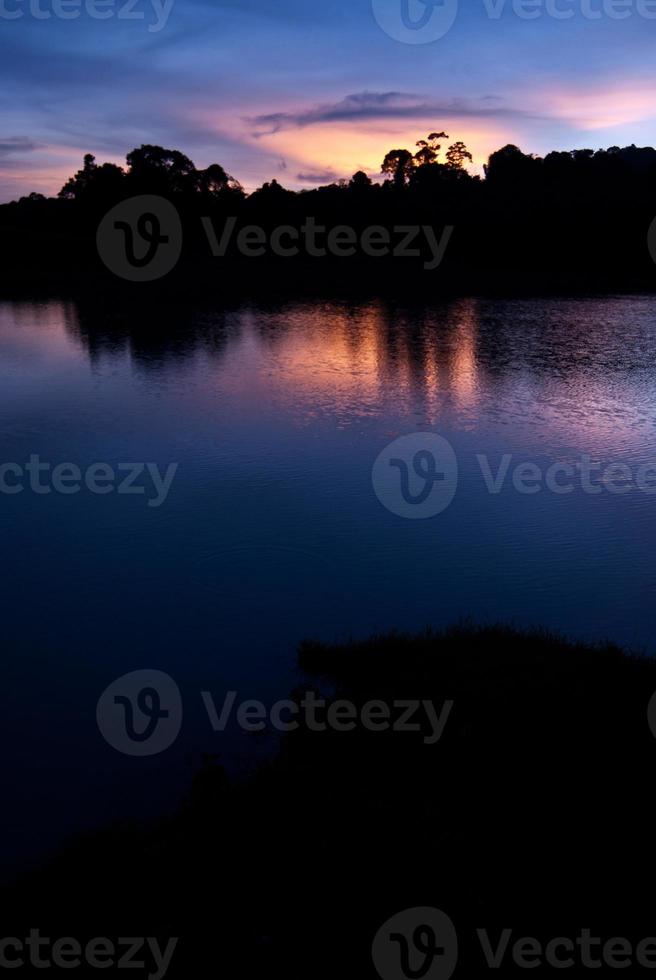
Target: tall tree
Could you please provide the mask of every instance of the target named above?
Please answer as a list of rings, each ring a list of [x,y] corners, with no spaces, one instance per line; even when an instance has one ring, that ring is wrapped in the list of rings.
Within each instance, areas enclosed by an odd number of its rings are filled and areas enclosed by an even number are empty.
[[[420,148],[415,154],[414,159],[418,165],[431,164],[436,163],[441,149],[441,145],[438,141],[441,139],[448,139],[448,135],[444,132],[434,132],[429,134],[426,140],[420,140],[415,144]]]
[[[203,170],[197,172],[197,189],[202,193],[213,197],[217,197],[223,195],[227,192],[243,193],[241,185],[237,180],[227,173],[221,165],[215,163]]]
[[[462,141],[458,141],[449,147],[446,156],[446,164],[449,169],[456,170],[463,170],[466,159],[472,164],[473,160],[472,154],[468,151],[466,146]]]
[[[95,161],[95,157],[91,154],[86,154],[83,159],[83,167],[74,176],[69,179],[59,192],[58,196],[63,199],[74,200],[106,199],[120,192],[125,175],[123,169],[115,164],[105,163],[99,166]]]
[[[405,185],[406,179],[411,171],[414,164],[414,160],[412,154],[406,149],[396,149],[388,152],[385,157],[382,164],[381,172],[392,176],[394,183],[397,188],[401,188]]]
[[[167,149],[153,145],[143,145],[127,154],[130,180],[146,191],[157,193],[173,193],[190,192],[195,189],[197,181],[197,172],[192,161],[180,151]]]
[[[351,190],[358,191],[366,191],[372,186],[372,182],[368,175],[363,171],[357,171],[352,177],[348,185]]]

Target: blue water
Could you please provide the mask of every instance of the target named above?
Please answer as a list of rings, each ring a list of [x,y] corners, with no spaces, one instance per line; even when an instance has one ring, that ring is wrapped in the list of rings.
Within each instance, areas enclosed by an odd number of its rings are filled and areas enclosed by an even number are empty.
[[[656,496],[631,485],[626,493],[586,493],[579,484],[569,494],[517,492],[510,475],[500,494],[488,493],[477,456],[485,455],[494,474],[504,454],[511,454],[510,473],[518,463],[576,463],[584,454],[605,465],[621,463],[633,473],[656,460],[656,298],[496,301],[464,300],[431,308],[366,304],[312,303],[216,310],[136,309],[114,312],[70,302],[0,304],[0,463],[23,465],[34,454],[50,466],[156,462],[161,471],[178,464],[170,492],[160,507],[148,507],[152,489],[140,494],[0,492],[0,542],[2,546],[2,770],[5,783],[0,856],[5,863],[38,855],[76,829],[158,812],[181,798],[205,751],[241,772],[268,749],[266,736],[212,733],[199,694],[203,690],[272,702],[296,685],[295,650],[302,637],[336,639],[393,628],[414,629],[467,617],[545,625],[585,639],[610,639],[654,653]],[[167,671],[182,690],[185,715],[180,737],[168,751],[147,759],[123,756],[104,741],[96,724],[96,702],[108,683],[140,667]],[[450,507],[426,521],[402,518],[381,505],[372,485],[372,465],[384,447],[399,435],[436,432],[449,441],[458,460],[458,487]]]

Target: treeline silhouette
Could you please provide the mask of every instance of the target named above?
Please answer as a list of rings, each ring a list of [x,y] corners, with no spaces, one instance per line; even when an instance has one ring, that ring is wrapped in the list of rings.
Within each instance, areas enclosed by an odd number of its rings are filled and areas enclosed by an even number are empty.
[[[653,289],[656,272],[647,244],[647,233],[656,215],[656,149],[631,146],[553,152],[539,158],[509,144],[491,155],[481,176],[470,174],[471,154],[460,140],[442,149],[446,133],[434,132],[417,143],[417,150],[393,149],[383,157],[380,181],[359,170],[353,177],[310,190],[290,191],[274,179],[247,195],[239,182],[218,163],[201,170],[182,152],[146,144],[128,153],[125,168],[85,156],[82,168],[66,182],[56,199],[34,194],[0,207],[3,286],[75,285],[111,279],[96,253],[95,236],[100,220],[117,202],[146,193],[171,199],[182,217],[185,245],[181,262],[168,280],[178,288],[184,284],[215,286],[219,277],[223,289],[252,290],[271,282],[282,291],[361,285],[379,290],[397,290],[406,284],[416,291],[556,291]],[[329,229],[343,224],[359,234],[371,227],[432,226],[438,235],[448,225],[454,229],[442,264],[426,272],[424,251],[415,257],[355,255],[322,259],[304,254],[283,258],[269,252],[255,259],[232,251],[219,260],[212,257],[201,217],[209,217],[219,232],[227,218],[235,218],[236,230],[254,224],[269,233],[281,225],[301,227],[308,216]]]

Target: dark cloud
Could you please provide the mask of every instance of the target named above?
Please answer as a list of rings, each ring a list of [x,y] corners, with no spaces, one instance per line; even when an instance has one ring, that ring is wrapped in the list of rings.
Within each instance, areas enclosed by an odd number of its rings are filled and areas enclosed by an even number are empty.
[[[21,137],[14,138],[0,138],[0,157],[15,153],[33,152],[43,147],[39,144],[27,138]]]
[[[334,172],[329,170],[324,172],[314,173],[298,173],[295,178],[303,183],[307,183],[315,185],[332,183],[338,180],[339,176]]]
[[[486,96],[475,102],[456,99],[448,101],[433,101],[411,93],[393,92],[365,92],[349,94],[340,102],[322,105],[296,113],[271,113],[252,117],[246,120],[250,125],[255,126],[254,136],[270,135],[283,129],[306,127],[315,123],[374,119],[419,118],[431,115],[440,118],[469,116],[474,117],[504,117],[526,116],[521,111],[501,106],[490,107],[489,103],[501,101],[494,96]]]

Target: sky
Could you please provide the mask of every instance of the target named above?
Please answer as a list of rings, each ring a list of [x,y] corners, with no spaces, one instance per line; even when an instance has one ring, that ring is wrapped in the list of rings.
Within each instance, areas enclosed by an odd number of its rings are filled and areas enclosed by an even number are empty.
[[[0,202],[34,191],[54,196],[89,151],[100,161],[123,163],[128,150],[147,142],[182,150],[201,168],[218,161],[250,191],[272,177],[289,188],[313,187],[363,170],[375,177],[387,150],[413,146],[431,131],[447,131],[451,141],[463,140],[474,154],[474,169],[479,171],[490,153],[509,142],[540,155],[551,150],[656,143],[656,0],[427,0],[229,0],[0,0]]]

